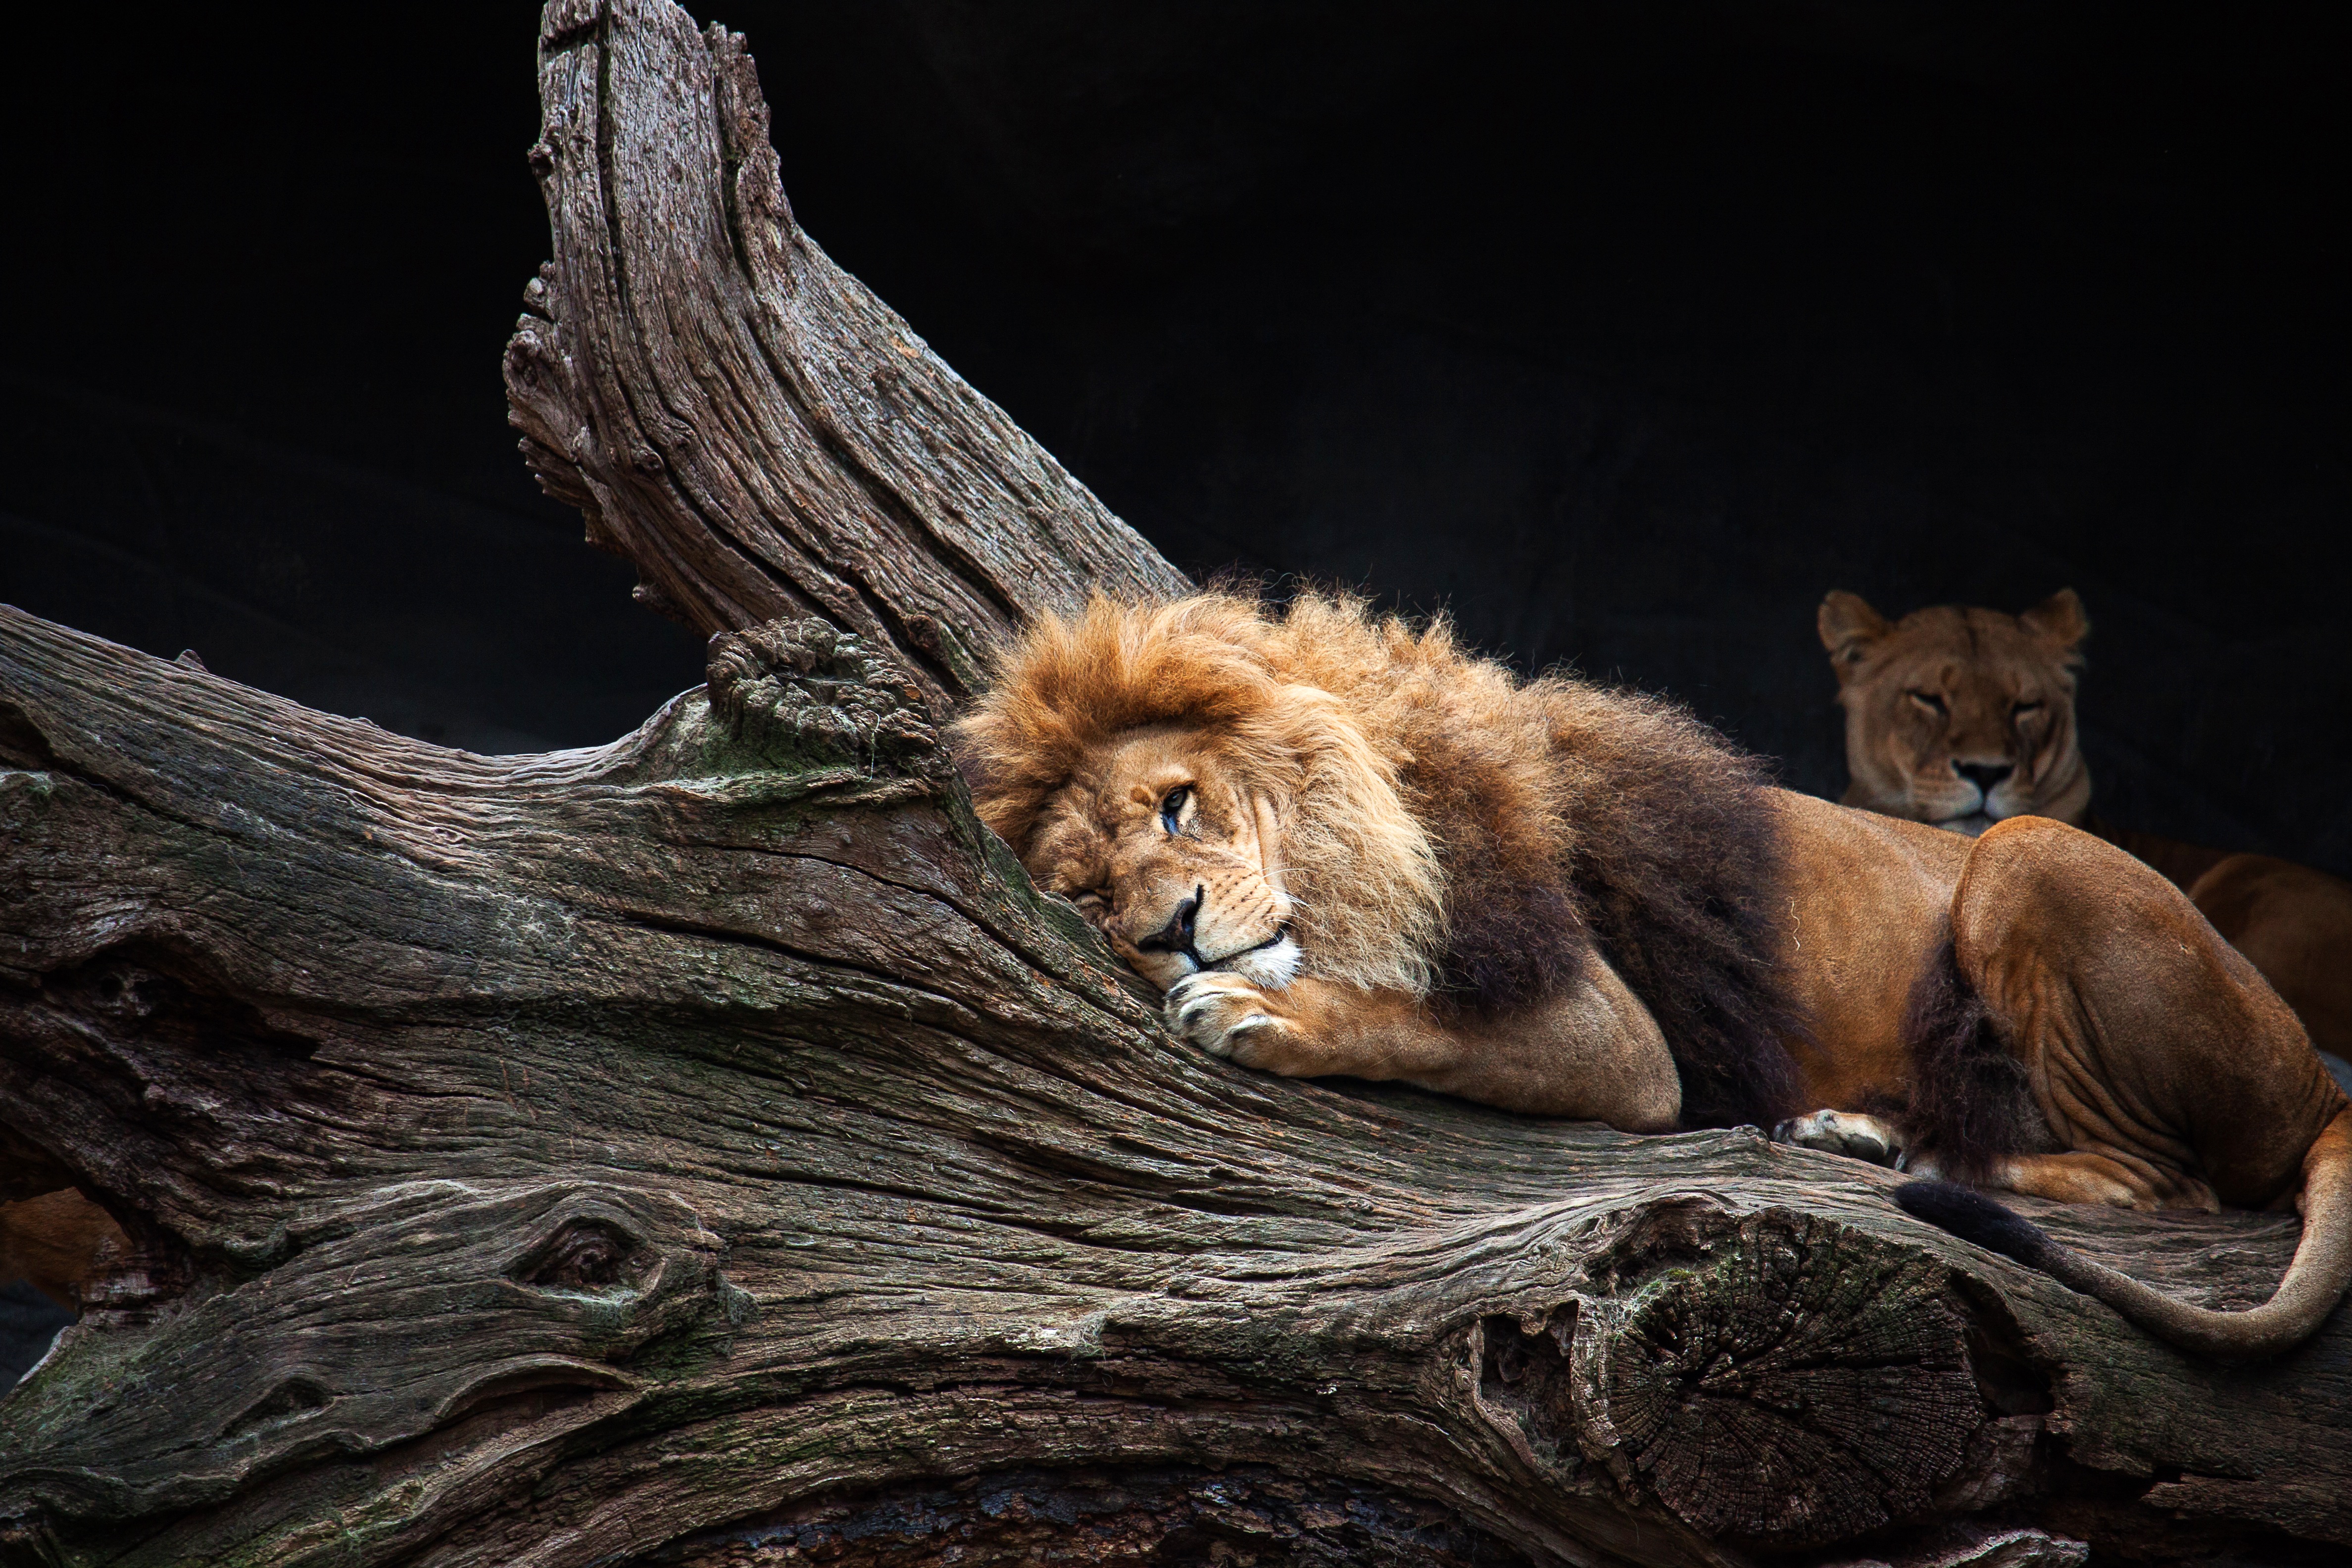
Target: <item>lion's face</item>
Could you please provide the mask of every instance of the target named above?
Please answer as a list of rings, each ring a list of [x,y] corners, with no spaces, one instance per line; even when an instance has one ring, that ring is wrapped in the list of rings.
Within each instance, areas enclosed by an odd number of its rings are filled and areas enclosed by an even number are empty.
[[[1129,963],[1163,990],[1203,969],[1228,970],[1267,990],[1286,987],[1299,970],[1300,948],[1291,933],[1292,901],[1284,886],[1274,804],[1246,785],[1197,730],[1157,726],[1116,737],[1090,750],[1066,784],[1046,800],[1024,858],[1041,888],[1071,900]]]
[[[1099,595],[1075,616],[1041,616],[997,656],[997,678],[951,730],[980,820],[1003,837],[1040,887],[1071,899],[1136,968],[1165,989],[1202,970],[1223,971],[1265,990],[1289,989],[1294,976],[1364,989],[1426,994],[1446,939],[1443,874],[1431,837],[1400,794],[1396,716],[1363,709],[1343,694],[1421,647],[1347,601],[1302,595],[1279,620],[1241,595],[1210,593],[1160,604],[1124,605]]]
[[[2089,803],[2091,779],[2078,750],[2074,703],[2079,646],[2090,629],[2077,596],[2066,589],[2022,615],[1951,605],[1921,609],[1891,624],[1853,593],[1830,593],[1818,612],[1818,627],[1840,682],[1839,700],[1846,713],[1849,805],[1974,833],[2011,816],[2036,815],[2078,824]]]

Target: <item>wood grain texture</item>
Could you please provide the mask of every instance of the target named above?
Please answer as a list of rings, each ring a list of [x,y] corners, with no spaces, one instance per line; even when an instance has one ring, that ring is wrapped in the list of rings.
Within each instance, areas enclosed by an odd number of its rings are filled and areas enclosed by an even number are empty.
[[[1386,1561],[1726,1563],[1985,1520],[2146,1552],[2342,1542],[2349,1331],[2341,1323],[2276,1365],[2223,1373],[2152,1343],[2093,1302],[1911,1223],[1886,1201],[1886,1173],[1737,1131],[1643,1140],[1395,1091],[1354,1093],[1258,1076],[1179,1047],[1071,910],[1037,894],[975,821],[907,679],[878,651],[814,621],[719,638],[711,680],[610,747],[509,759],[444,752],[4,611],[0,616],[0,1102],[12,1135],[104,1197],[138,1245],[0,1423],[0,1512],[12,1561],[79,1563],[724,1563],[859,1519],[857,1552],[908,1562],[962,1541],[977,1561],[1017,1561],[1036,1539],[962,1497],[1084,1518],[1101,1552],[1226,1539],[1255,1509],[1292,1561],[1358,1550]],[[2293,1244],[2291,1218],[2061,1215],[2049,1221],[2109,1259],[2217,1300],[2264,1289]]]
[[[131,1237],[49,1360],[0,1405],[0,1564],[562,1564],[1087,1562],[1747,1564],[1757,1561],[2076,1568],[2087,1542],[2125,1559],[2322,1560],[2352,1541],[2352,1331],[2342,1320],[2276,1364],[2223,1371],[2150,1342],[2099,1305],[1902,1216],[1884,1172],[1733,1131],[1643,1140],[1434,1099],[1259,1077],[1172,1043],[1148,993],[977,824],[938,730],[992,637],[1087,591],[1171,593],[1182,581],[792,226],[742,43],[652,0],[557,0],[543,21],[541,173],[555,246],[507,359],[516,421],[541,477],[644,573],[646,598],[714,634],[709,681],[608,747],[488,759],[415,742],[0,609],[0,1193],[80,1184]],[[2043,1223],[2107,1261],[2201,1300],[2241,1303],[2267,1292],[2294,1244],[2293,1216],[2061,1214]]]
[[[826,257],[796,225],[781,187],[757,77],[741,38],[716,26],[705,33],[667,0],[555,1],[543,17],[541,65],[544,128],[530,154],[547,200],[555,257],[532,284],[505,363],[513,420],[543,488],[583,510],[591,541],[637,563],[645,600],[707,633],[813,612],[856,633],[905,664],[936,712],[974,689],[982,647],[1040,607],[1071,608],[1094,585],[1122,596],[1183,592],[1187,581],[1009,419],[936,357],[906,322]]]

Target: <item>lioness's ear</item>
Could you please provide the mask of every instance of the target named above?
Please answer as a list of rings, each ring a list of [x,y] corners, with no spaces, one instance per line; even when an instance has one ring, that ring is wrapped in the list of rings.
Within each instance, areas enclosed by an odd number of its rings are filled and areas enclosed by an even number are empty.
[[[2052,644],[2063,654],[2074,654],[2090,632],[2090,624],[2078,595],[2072,588],[2063,588],[2041,604],[2020,614],[2019,620],[2029,632]]]
[[[1817,631],[1843,685],[1852,670],[1866,658],[1871,647],[1890,630],[1889,623],[1858,595],[1837,589],[1827,594],[1817,612]]]

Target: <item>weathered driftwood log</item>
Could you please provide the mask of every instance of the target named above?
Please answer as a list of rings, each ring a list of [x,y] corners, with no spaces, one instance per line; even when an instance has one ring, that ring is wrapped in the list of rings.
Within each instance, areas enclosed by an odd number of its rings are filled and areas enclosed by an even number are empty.
[[[2345,1539],[2347,1330],[2251,1373],[2193,1363],[2053,1284],[1910,1225],[1885,1202],[1884,1173],[1737,1132],[1643,1141],[1393,1092],[1360,1097],[1262,1077],[1174,1048],[1075,916],[1036,894],[970,816],[952,769],[894,667],[815,621],[719,639],[710,682],[607,749],[503,760],[440,752],[10,614],[0,619],[0,1089],[21,1160],[103,1196],[139,1246],[54,1356],[5,1406],[0,1493],[18,1561],[158,1563],[736,1561],[757,1542],[991,1561],[1073,1531],[1102,1557],[1190,1541],[1439,1562],[1504,1547],[1534,1561],[1722,1562],[1972,1519],[2157,1550]],[[2073,1238],[2179,1289],[2258,1296],[2292,1244],[2292,1218],[2067,1215]]]
[[[705,38],[677,6],[637,0],[551,0],[541,22],[542,136],[530,152],[549,208],[555,256],[526,291],[530,308],[508,350],[506,380],[526,456],[549,492],[583,509],[590,541],[639,566],[639,599],[709,634],[792,615],[818,614],[898,657],[935,708],[973,689],[976,648],[1042,605],[1072,606],[1093,586],[1124,595],[1180,590],[1185,580],[1008,418],[954,374],[897,314],[832,262],[793,223],[768,139],[768,113],[744,40],[714,26]]]
[[[0,621],[0,1104],[24,1156],[104,1197],[138,1242],[93,1309],[4,1408],[0,1498],[16,1562],[746,1562],[760,1542],[866,1557],[1015,1558],[1047,1533],[1102,1558],[1215,1541],[1297,1556],[1710,1563],[1853,1542],[1896,1556],[1938,1521],[2026,1524],[2147,1551],[2349,1539],[2346,1328],[2252,1373],[2193,1363],[2058,1286],[1911,1225],[1886,1202],[1884,1173],[1733,1132],[1643,1141],[1396,1092],[1360,1096],[1258,1076],[1175,1047],[1074,914],[1036,894],[969,814],[952,768],[893,665],[813,620],[719,639],[710,682],[606,749],[499,760],[442,752],[7,613]],[[2062,1215],[2054,1224],[2113,1261],[2201,1294],[2260,1295],[2285,1258],[2293,1218]]]
[[[1391,1090],[1359,1092],[1264,1078],[1172,1046],[1132,979],[974,823],[936,726],[989,633],[1096,583],[1148,591],[1180,580],[790,225],[741,45],[652,1],[549,8],[541,57],[555,253],[509,362],[519,421],[540,471],[675,609],[716,630],[710,680],[611,747],[535,758],[454,754],[0,611],[0,1166],[8,1196],[74,1183],[107,1204],[133,1238],[82,1320],[0,1410],[0,1563],[686,1563],[1078,1561],[1734,1563],[1799,1552],[1816,1562],[2072,1563],[2086,1540],[2126,1557],[2322,1556],[2352,1541],[2352,1324],[2251,1372],[2193,1363],[2053,1283],[1906,1220],[1876,1170],[1731,1132],[1640,1140]],[[2108,1262],[2204,1300],[2258,1300],[2292,1249],[2293,1216],[2058,1214],[2044,1223]]]

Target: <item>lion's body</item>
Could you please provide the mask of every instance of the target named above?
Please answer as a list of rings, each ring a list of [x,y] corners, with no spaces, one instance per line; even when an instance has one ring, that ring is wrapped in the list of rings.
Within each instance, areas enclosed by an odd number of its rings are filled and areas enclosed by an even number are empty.
[[[1047,890],[1071,897],[1129,961],[1166,990],[1171,1026],[1219,1056],[1286,1075],[1401,1079],[1512,1109],[1601,1119],[1631,1131],[1830,1108],[1788,1125],[1817,1146],[1904,1145],[1915,1166],[2048,1197],[2152,1207],[2308,1204],[2305,1244],[2271,1306],[2231,1315],[2131,1298],[2125,1308],[2162,1333],[2225,1354],[2264,1354],[2307,1334],[2352,1278],[2352,1115],[2291,1013],[2164,878],[2084,832],[2029,815],[1969,839],[1769,788],[1738,753],[1671,706],[1559,678],[1527,682],[1458,648],[1442,624],[1418,631],[1349,600],[1306,596],[1279,618],[1245,598],[1208,594],[1167,605],[1093,605],[1080,618],[1040,622],[1003,658],[999,682],[958,728],[978,808]]]
[[[1146,835],[1141,853],[1181,864],[1118,862],[1111,792],[1149,804],[1177,783],[1195,785],[1194,809],[1243,826],[1256,858],[1258,808],[1281,817],[1277,902],[1254,890],[1243,901],[1265,918],[1215,947],[1255,943],[1286,921],[1297,938],[1300,979],[1404,1000],[1447,1028],[1475,1028],[1553,1005],[1590,1005],[1622,981],[1656,1023],[1680,1066],[1682,1117],[1701,1124],[1770,1120],[1793,1108],[1770,890],[1779,878],[1760,776],[1749,762],[1670,705],[1561,679],[1527,682],[1460,649],[1441,626],[1416,633],[1343,601],[1307,597],[1278,621],[1240,597],[1208,595],[1135,611],[1098,603],[1080,620],[1039,626],[1023,648],[1019,676],[999,685],[959,731],[982,770],[981,811],[1049,889],[1074,893],[1121,879],[1137,887],[1102,922],[1130,945],[1159,929],[1179,894],[1238,874],[1217,858],[1233,835]],[[1149,974],[1173,957],[1129,952]],[[1187,978],[1181,965],[1152,976],[1166,987]],[[1562,1109],[1540,1095],[1523,1108]]]
[[[1811,1037],[1793,1044],[1813,1104],[1874,1113],[1894,1126],[1914,1165],[2049,1198],[2149,1207],[2273,1207],[2295,1196],[2304,1155],[2347,1103],[2289,1010],[2240,954],[2220,941],[2179,890],[2140,862],[2083,832],[2030,815],[1997,826],[1974,840],[1793,795],[1776,799],[1788,849],[1794,984]],[[1943,983],[1966,1007],[1939,1035],[1928,999]]]
[[[1832,593],[1820,607],[1817,626],[1837,676],[1845,717],[1850,784],[1844,802],[1866,810],[1972,834],[2011,816],[2038,815],[2081,826],[2150,864],[2179,887],[2221,935],[2247,957],[2295,1012],[2320,1049],[2352,1058],[2352,883],[2277,858],[2207,849],[2121,828],[2091,816],[2092,777],[2079,746],[2074,676],[2090,625],[2075,595],[2065,591],[2018,616],[1975,606],[1936,605],[1889,622],[1854,594]]]

